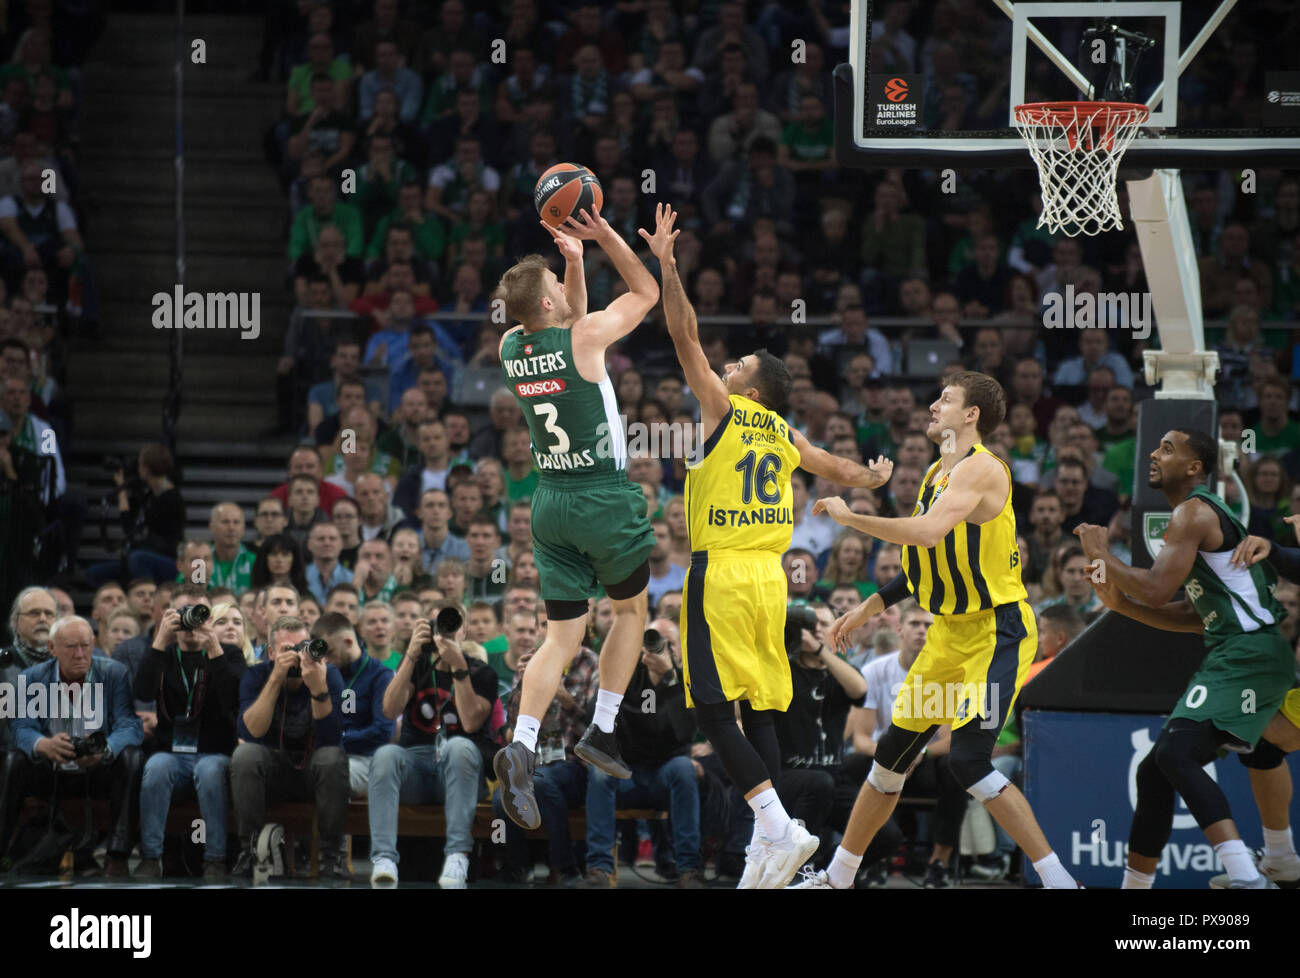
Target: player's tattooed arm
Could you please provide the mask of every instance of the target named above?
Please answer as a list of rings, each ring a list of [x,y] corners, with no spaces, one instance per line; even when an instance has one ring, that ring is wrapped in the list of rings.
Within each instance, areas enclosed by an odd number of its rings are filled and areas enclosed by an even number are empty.
[[[893,462],[882,455],[866,466],[843,457],[834,455],[814,445],[798,430],[791,428],[791,439],[801,456],[800,466],[815,475],[821,476],[841,486],[854,487],[878,488],[886,483],[892,474]]]
[[[1185,501],[1175,508],[1165,535],[1165,543],[1150,569],[1139,569],[1126,564],[1086,535],[1078,534],[1089,560],[1103,560],[1107,579],[1133,601],[1148,608],[1158,609],[1167,604],[1184,584],[1193,567],[1198,551],[1211,533],[1217,530],[1219,521],[1209,505],[1194,499]]]

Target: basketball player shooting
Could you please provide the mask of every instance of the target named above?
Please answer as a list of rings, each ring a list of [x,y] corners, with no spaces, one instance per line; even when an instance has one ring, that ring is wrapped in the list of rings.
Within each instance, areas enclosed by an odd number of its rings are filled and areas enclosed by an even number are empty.
[[[660,298],[653,276],[596,209],[555,227],[547,226],[566,262],[562,283],[540,255],[528,255],[505,273],[495,295],[505,300],[506,313],[520,324],[504,334],[499,348],[502,366],[528,426],[540,483],[532,499],[532,544],[548,618],[546,637],[526,668],[513,742],[493,759],[506,813],[522,828],[537,828],[541,821],[533,784],[540,721],[556,696],[563,670],[577,653],[586,630],[589,601],[599,582],[613,602],[614,620],[600,654],[598,695],[594,718],[574,750],[577,756],[619,779],[632,776],[619,753],[613,727],[624,693],[638,662],[647,612],[648,556],[655,543],[642,491],[627,479],[624,435],[605,361],[606,348],[631,333]],[[593,241],[604,251],[629,288],[605,309],[588,313],[583,264],[583,241]]]
[[[1023,794],[991,765],[992,751],[1037,650],[1036,622],[1021,581],[1009,468],[981,444],[1005,416],[1005,394],[997,381],[979,372],[962,372],[955,375],[930,407],[932,420],[926,435],[940,446],[940,459],[928,470],[912,517],[894,518],[854,515],[840,497],[818,499],[812,513],[827,513],[839,523],[903,548],[903,571],[879,593],[833,624],[830,637],[837,646],[847,646],[847,635],[866,621],[871,612],[898,602],[910,591],[935,617],[924,646],[909,671],[893,708],[892,725],[880,740],[870,772],[857,797],[844,837],[828,869],[808,877],[794,888],[852,888],[865,849],[894,811],[909,768],[941,725],[952,725],[950,767],[959,784],[981,803],[1024,851],[1047,888],[1076,888],[1078,884],[1051,849]]]
[[[700,403],[705,442],[688,462],[685,493],[691,558],[684,585],[681,633],[687,703],[695,707],[697,720],[732,781],[754,811],[755,826],[739,888],[782,889],[817,848],[820,841],[787,815],[773,784],[781,769],[774,714],[788,709],[794,690],[784,639],[788,589],[780,557],[790,547],[793,525],[791,473],[797,466],[842,485],[875,488],[887,482],[894,463],[882,457],[868,467],[817,448],[781,418],[792,382],[784,363],[763,348],[726,365],[724,378],[714,373],[699,342],[696,315],[684,291],[673,256],[675,214],[668,205],[658,205],[656,236],[641,231],[661,265],[666,323],[687,382]],[[825,649],[828,669],[850,668]],[[735,721],[738,702],[745,733]]]

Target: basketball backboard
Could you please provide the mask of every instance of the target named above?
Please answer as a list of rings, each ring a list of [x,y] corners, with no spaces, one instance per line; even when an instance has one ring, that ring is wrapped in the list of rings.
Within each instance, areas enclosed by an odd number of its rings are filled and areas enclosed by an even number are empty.
[[[842,164],[872,167],[1028,167],[1033,163],[1011,120],[1016,104],[1104,97],[1089,86],[1112,69],[1117,58],[1135,59],[1134,48],[1107,51],[1105,45],[1082,43],[1099,18],[1153,42],[1136,63],[1131,100],[1148,105],[1152,115],[1124,156],[1126,168],[1210,169],[1300,165],[1300,6],[1291,0],[1076,0],[1048,3],[1001,0],[854,0],[851,10],[850,62],[835,69],[837,156]]]

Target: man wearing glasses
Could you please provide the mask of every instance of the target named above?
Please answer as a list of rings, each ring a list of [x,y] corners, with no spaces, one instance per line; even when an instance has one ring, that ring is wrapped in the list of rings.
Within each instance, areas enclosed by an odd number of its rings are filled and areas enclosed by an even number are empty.
[[[9,620],[12,644],[0,650],[0,684],[14,684],[20,671],[49,659],[48,641],[50,629],[57,615],[55,599],[46,589],[38,587],[29,587],[20,592],[12,605]],[[9,720],[0,715],[0,751],[7,750],[13,746]]]

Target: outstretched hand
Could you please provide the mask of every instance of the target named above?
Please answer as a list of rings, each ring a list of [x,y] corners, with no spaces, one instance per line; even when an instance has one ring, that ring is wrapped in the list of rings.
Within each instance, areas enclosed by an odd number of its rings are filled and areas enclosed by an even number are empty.
[[[552,236],[560,252],[566,261],[581,261],[583,256],[583,245],[580,239],[567,233],[559,228],[551,226],[544,221],[539,221],[542,225]]]
[[[1248,535],[1234,549],[1230,562],[1233,566],[1242,567],[1249,567],[1266,558],[1271,550],[1273,544],[1270,540],[1254,535]]]
[[[672,229],[678,214],[667,204],[659,203],[656,207],[656,228],[653,235],[644,229],[638,229],[638,234],[647,241],[653,254],[662,264],[672,257],[673,244],[680,231]]]
[[[815,516],[825,513],[837,522],[843,524],[846,517],[850,516],[851,512],[848,506],[842,498],[837,496],[820,498],[815,502],[811,514]]]
[[[594,206],[591,212],[585,209],[580,210],[581,222],[573,216],[569,217],[561,226],[566,234],[579,239],[597,241],[615,233],[609,224],[601,217],[599,208]]]
[[[893,461],[880,454],[874,462],[868,463],[867,467],[874,479],[864,487],[874,489],[884,485],[891,478],[894,465]]]

